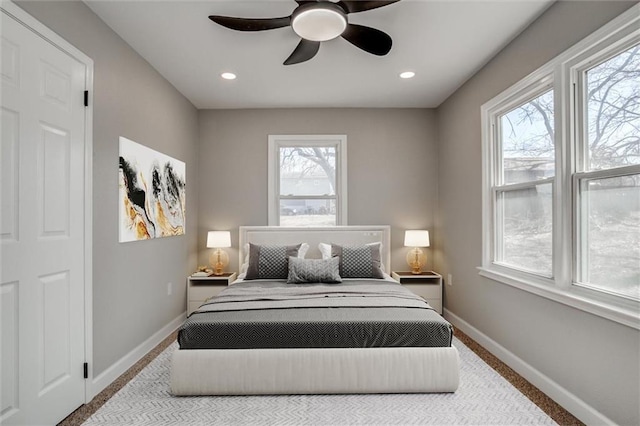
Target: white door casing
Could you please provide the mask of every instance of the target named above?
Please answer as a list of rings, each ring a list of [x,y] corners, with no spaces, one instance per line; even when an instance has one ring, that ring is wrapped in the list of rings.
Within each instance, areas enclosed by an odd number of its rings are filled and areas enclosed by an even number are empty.
[[[90,341],[90,313],[87,309],[91,294],[90,197],[90,133],[91,129],[90,114],[84,104],[84,91],[89,89],[93,63],[87,58],[69,53],[70,47],[53,33],[34,27],[35,20],[13,4],[3,2],[1,29],[1,95],[0,216],[0,301],[0,383],[0,422],[4,424],[55,424],[87,400],[83,366],[92,354],[86,350]]]

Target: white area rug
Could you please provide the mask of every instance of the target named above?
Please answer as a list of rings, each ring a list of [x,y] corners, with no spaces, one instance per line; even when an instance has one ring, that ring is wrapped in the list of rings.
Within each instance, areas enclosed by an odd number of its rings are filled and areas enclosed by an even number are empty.
[[[270,396],[192,397],[173,397],[169,392],[169,377],[170,355],[177,347],[176,342],[163,352],[117,393],[87,421],[85,425],[327,425],[385,425],[389,424],[454,425],[555,425],[554,421],[458,340],[454,338],[454,345],[459,349],[461,360],[461,383],[456,393],[448,394],[341,395]]]

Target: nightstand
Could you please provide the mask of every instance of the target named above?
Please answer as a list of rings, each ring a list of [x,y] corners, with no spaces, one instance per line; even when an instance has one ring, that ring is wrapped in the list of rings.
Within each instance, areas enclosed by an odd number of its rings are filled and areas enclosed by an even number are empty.
[[[225,288],[237,278],[237,273],[233,272],[229,272],[217,276],[215,275],[203,277],[199,277],[189,276],[187,284],[187,315],[189,315],[204,303],[209,298],[216,295]]]
[[[413,274],[410,272],[392,272],[391,276],[396,280],[416,294],[423,298],[440,314],[442,314],[442,276],[436,272],[430,271],[425,271],[420,274]]]

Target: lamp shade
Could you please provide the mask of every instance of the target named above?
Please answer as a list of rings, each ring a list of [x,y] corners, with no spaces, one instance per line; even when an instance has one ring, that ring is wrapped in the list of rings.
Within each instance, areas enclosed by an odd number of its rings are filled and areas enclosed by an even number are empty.
[[[405,230],[405,236],[404,245],[410,247],[430,247],[429,232],[426,230]]]
[[[231,247],[230,232],[228,231],[209,231],[207,238],[207,248],[216,248]]]

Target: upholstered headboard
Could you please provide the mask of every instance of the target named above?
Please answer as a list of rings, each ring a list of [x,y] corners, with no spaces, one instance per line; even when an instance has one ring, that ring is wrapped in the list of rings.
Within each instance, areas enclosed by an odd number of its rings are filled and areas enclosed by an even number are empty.
[[[320,258],[321,256],[318,246],[319,242],[328,243],[333,243],[341,245],[357,245],[378,242],[382,243],[381,259],[386,271],[390,271],[390,226],[386,225],[378,226],[347,226],[325,227],[289,227],[267,226],[240,226],[239,231],[239,241],[240,245],[239,256],[239,265],[243,264],[245,252],[243,248],[246,243],[261,244],[271,244],[286,245],[302,243],[308,243],[310,247],[305,258]]]

